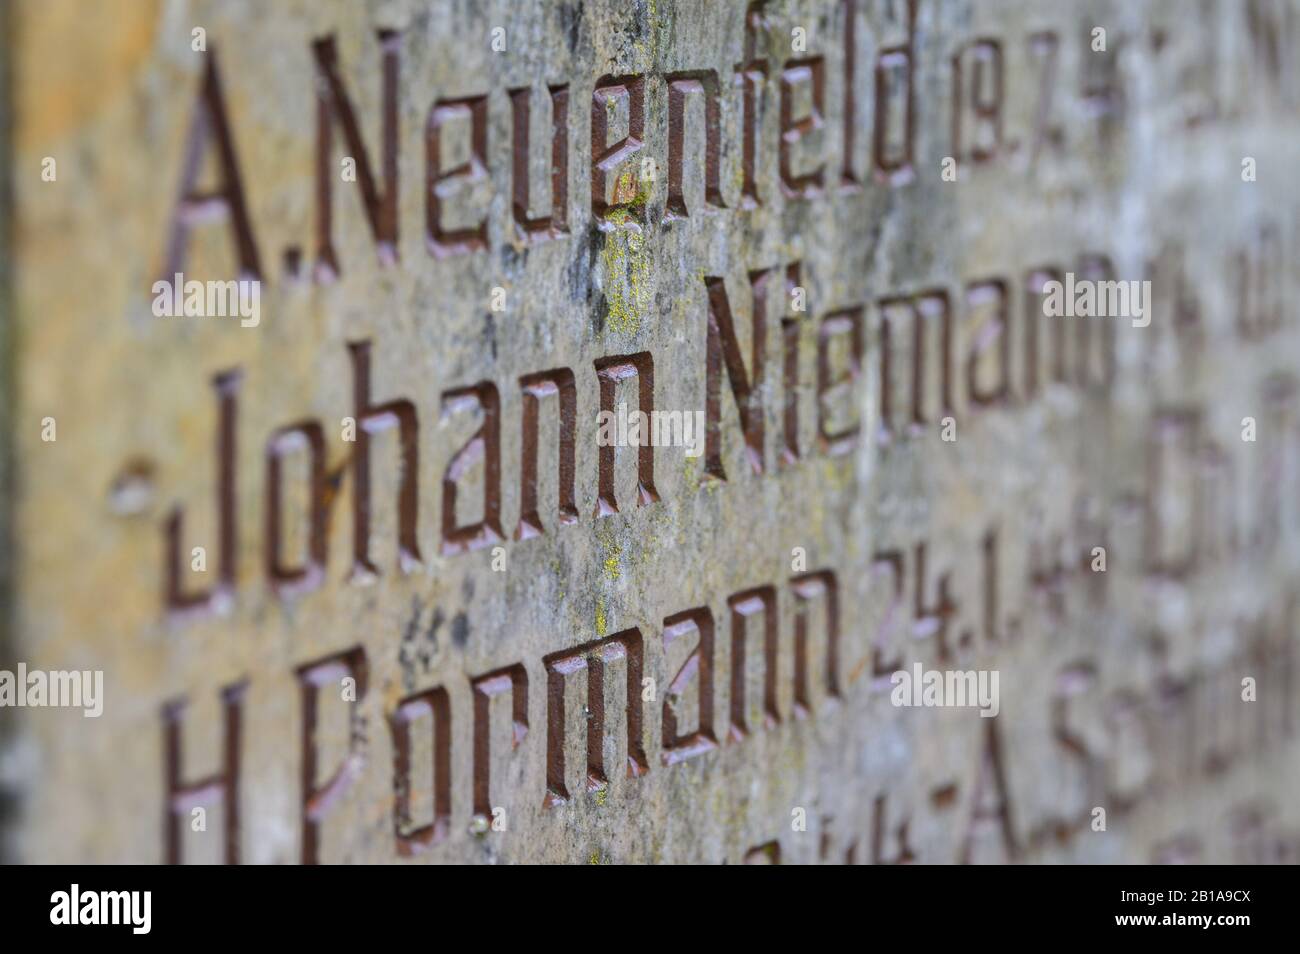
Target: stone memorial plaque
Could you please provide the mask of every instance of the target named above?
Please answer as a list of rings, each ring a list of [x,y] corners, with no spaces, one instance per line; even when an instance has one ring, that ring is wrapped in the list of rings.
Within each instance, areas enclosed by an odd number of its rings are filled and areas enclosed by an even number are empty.
[[[1291,2],[976,2],[969,0],[182,2],[31,0],[4,9],[3,461],[0,808],[5,858],[35,862],[570,863],[1261,862],[1297,859],[1300,528],[1300,339],[1294,304],[1300,215],[1291,179],[1300,149],[1300,10]]]

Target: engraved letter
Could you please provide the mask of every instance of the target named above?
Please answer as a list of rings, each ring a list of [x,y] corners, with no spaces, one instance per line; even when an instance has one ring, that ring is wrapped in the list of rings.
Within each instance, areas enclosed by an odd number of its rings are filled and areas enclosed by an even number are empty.
[[[369,557],[370,504],[371,504],[369,454],[371,436],[396,426],[399,432],[400,456],[398,509],[399,565],[408,573],[419,565],[420,557],[416,533],[418,508],[418,435],[416,409],[408,399],[398,399],[379,406],[372,406],[370,402],[370,342],[348,343],[353,365],[355,419],[360,426],[354,453],[353,517],[354,549],[352,576],[356,578],[379,573]]]
[[[609,175],[643,149],[645,109],[645,81],[642,75],[605,76],[598,80],[593,91],[591,111],[591,192],[592,210],[599,226],[607,227],[611,213],[619,209],[631,210],[639,189],[638,176],[628,169],[615,182],[612,198],[610,192]],[[610,115],[620,97],[627,97],[629,133],[622,139],[611,144],[607,141]]]
[[[645,774],[650,768],[643,749],[641,684],[643,663],[643,646],[640,630],[632,628],[608,637],[545,656],[543,660],[548,675],[547,736],[547,793],[544,806],[548,808],[565,803],[570,797],[566,784],[565,757],[565,679],[570,674],[586,669],[588,674],[587,697],[587,789],[594,792],[605,788],[609,781],[604,762],[605,698],[604,671],[606,663],[621,658],[626,658],[627,777],[632,778]]]
[[[824,595],[827,633],[826,638],[825,689],[828,697],[839,698],[839,605],[838,584],[834,571],[821,570],[791,578],[790,584],[795,597],[795,714],[800,717],[806,717],[811,710],[808,673],[809,635],[808,616],[809,604]]]
[[[874,164],[876,179],[891,185],[902,185],[914,178],[913,159],[915,135],[915,25],[919,0],[906,0],[908,38],[905,44],[886,47],[879,52],[875,72]],[[896,86],[903,86],[901,111],[903,128],[901,145],[890,143],[890,105]]]
[[[217,473],[217,526],[219,550],[218,577],[215,586],[205,591],[187,594],[182,592],[181,577],[183,563],[181,553],[184,511],[180,505],[173,507],[166,521],[164,534],[167,550],[167,569],[164,602],[169,612],[181,615],[195,614],[224,609],[235,587],[237,554],[236,468],[237,394],[241,376],[240,371],[228,371],[217,375],[213,382],[219,401],[216,453]]]
[[[861,425],[854,423],[834,432],[830,430],[827,409],[827,395],[840,385],[848,385],[850,392],[861,372],[861,355],[863,347],[862,320],[862,307],[856,307],[830,313],[823,317],[818,336],[817,381],[819,444],[824,451],[833,456],[848,452],[855,446]],[[830,354],[830,345],[833,337],[847,333],[849,340],[848,366],[844,374],[837,379],[832,378]]]
[[[302,864],[318,864],[320,857],[320,825],[330,809],[352,784],[364,761],[362,723],[358,713],[360,705],[365,696],[368,668],[364,650],[359,646],[340,653],[322,658],[298,667],[296,673],[301,690],[302,712]],[[347,756],[327,782],[317,786],[318,768],[317,735],[318,699],[321,688],[338,683],[346,676],[356,680],[356,701],[343,703],[352,707],[351,720],[352,732]]]
[[[504,539],[500,523],[501,490],[500,485],[500,428],[499,397],[495,384],[485,381],[472,386],[444,392],[442,396],[443,418],[465,408],[476,407],[483,412],[483,423],[473,437],[456,453],[448,464],[443,479],[442,536],[441,552],[446,556],[481,548]],[[456,525],[456,507],[458,482],[467,470],[481,458],[483,462],[484,511],[482,520],[466,526]]]
[[[541,398],[555,394],[558,399],[558,519],[561,524],[575,524],[578,516],[575,501],[575,478],[576,392],[573,372],[566,367],[524,376],[519,379],[523,400],[521,423],[522,437],[521,461],[520,520],[515,536],[518,541],[541,535],[545,531],[538,508],[539,406]]]
[[[781,722],[777,699],[778,622],[775,590],[769,585],[734,594],[728,600],[731,614],[731,686],[729,739],[732,743],[742,741],[750,732],[746,712],[746,686],[747,682],[746,651],[747,619],[759,613],[763,614],[763,644],[764,678],[763,707],[765,723],[769,729]]]
[[[449,698],[445,689],[437,687],[403,698],[390,718],[390,727],[393,735],[395,764],[394,827],[397,852],[403,856],[411,856],[444,840],[448,836],[451,811],[451,716]],[[410,733],[411,724],[427,712],[433,722],[433,817],[429,824],[412,830],[410,813],[412,747]]]
[[[705,139],[704,165],[705,187],[705,201],[716,208],[724,208],[720,184],[720,111],[718,97],[718,80],[715,72],[711,70],[668,74],[664,77],[668,83],[668,196],[665,212],[665,220],[688,217],[688,210],[683,192],[683,178],[685,121],[684,115],[687,95],[701,92],[704,101]]]
[[[632,355],[610,356],[596,360],[594,364],[599,382],[601,411],[614,414],[618,382],[634,377],[638,380],[639,408],[646,420],[653,420],[654,402],[654,385],[653,360],[650,352],[640,352]],[[615,487],[615,445],[599,446],[597,516],[601,517],[619,512]],[[654,447],[647,434],[641,432],[638,453],[638,507],[659,501],[659,496],[654,486]]]
[[[964,45],[953,55],[952,154],[962,161],[968,158],[976,163],[987,161],[996,155],[1002,143],[1002,116],[1004,93],[1004,71],[1001,45],[996,39],[979,38]],[[968,108],[977,125],[968,144],[963,142],[963,121]],[[970,61],[970,92],[966,98],[966,60]]]
[[[203,84],[186,142],[178,200],[171,222],[171,229],[166,251],[163,280],[170,282],[183,268],[190,230],[199,223],[229,220],[241,279],[260,280],[261,272],[255,238],[247,210],[229,123],[226,114],[214,48],[204,55],[205,65]],[[222,185],[210,194],[197,191],[204,153],[210,138],[214,139],[222,175]],[[173,294],[179,296],[182,290],[174,287]]]
[[[182,724],[186,702],[183,698],[169,703],[163,708],[165,777],[166,793],[164,819],[165,842],[164,859],[166,864],[181,864],[183,826],[192,808],[217,803],[224,810],[225,832],[225,863],[239,864],[240,805],[239,798],[242,705],[246,684],[242,682],[224,688],[221,693],[224,714],[223,767],[221,772],[189,784],[183,783]]]
[[[809,134],[822,128],[824,113],[825,83],[824,57],[815,57],[790,61],[781,72],[781,132],[779,146],[779,163],[782,192],[788,198],[813,198],[820,195],[823,185],[824,162],[808,173],[797,175],[792,171],[791,148]],[[804,80],[810,84],[811,104],[809,114],[796,120],[793,115],[793,102],[796,85]]]
[[[327,554],[327,531],[325,456],[324,438],[321,426],[316,421],[306,421],[279,429],[268,440],[266,449],[267,467],[266,556],[268,573],[273,587],[282,594],[310,590],[321,583]],[[281,473],[282,457],[299,448],[307,448],[309,455],[309,503],[307,553],[303,565],[291,568],[284,566]]]
[[[551,178],[551,215],[536,218],[530,217],[531,195],[529,177],[530,139],[530,90],[526,87],[510,91],[513,127],[513,215],[517,231],[524,240],[536,243],[568,234],[567,222],[568,188],[568,85],[549,86],[552,113]]]
[[[672,680],[664,700],[662,718],[663,740],[662,759],[665,765],[675,764],[716,748],[717,742],[713,729],[714,707],[714,619],[706,606],[679,613],[665,619],[663,637],[665,649],[677,640],[693,631],[699,634],[698,643]],[[675,705],[693,676],[699,677],[698,730],[688,735],[679,733]]]
[[[437,259],[487,248],[487,218],[482,218],[477,224],[458,229],[446,229],[442,223],[442,204],[448,198],[487,178],[487,96],[440,100],[430,109],[426,124],[426,243],[431,254]],[[441,129],[448,121],[466,115],[470,121],[470,153],[465,163],[444,171],[442,165]]]
[[[319,281],[331,281],[341,272],[332,240],[332,182],[336,175],[331,145],[331,132],[335,121],[340,125],[350,158],[355,159],[357,183],[381,264],[391,265],[397,262],[398,214],[398,103],[400,35],[393,31],[383,30],[377,32],[382,54],[382,107],[381,152],[384,183],[382,194],[377,185],[357,119],[338,70],[336,44],[333,36],[322,37],[312,44],[317,73],[317,142],[316,165],[317,193],[317,276]]]
[[[970,282],[966,288],[967,331],[972,327],[971,315],[984,306],[993,312],[974,328],[968,347],[966,372],[970,402],[976,405],[994,405],[1007,401],[1010,395],[1011,332],[1009,322],[1009,306],[1006,283],[999,279]],[[981,384],[979,371],[989,350],[994,349],[995,380],[988,387]],[[1026,315],[1028,321],[1034,317]]]
[[[491,820],[493,807],[490,795],[491,745],[491,702],[493,697],[507,692],[511,694],[512,713],[511,736],[513,750],[523,741],[528,731],[528,685],[527,674],[522,664],[517,663],[470,679],[474,697],[473,758],[473,811],[475,816],[485,821]]]
[[[752,381],[746,372],[723,278],[712,276],[704,277],[709,298],[706,350],[705,474],[717,480],[727,480],[722,459],[720,408],[721,374],[724,366],[739,413],[747,456],[755,474],[764,472],[764,412],[762,400],[766,347],[766,299],[767,285],[772,269],[749,272],[752,307]]]

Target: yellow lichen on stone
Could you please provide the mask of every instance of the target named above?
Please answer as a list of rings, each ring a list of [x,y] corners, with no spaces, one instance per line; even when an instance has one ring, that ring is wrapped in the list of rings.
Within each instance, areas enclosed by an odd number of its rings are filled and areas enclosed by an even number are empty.
[[[621,572],[620,568],[621,548],[611,531],[600,531],[597,535],[600,543],[606,554],[603,564],[605,577],[612,582],[619,579]]]
[[[614,204],[619,205],[632,202],[636,197],[636,182],[631,169],[625,169],[620,175],[615,186],[613,200]]]
[[[692,494],[699,490],[701,479],[701,473],[697,464],[698,458],[688,456],[684,458],[683,483],[687,493]]]
[[[631,220],[633,212],[645,201],[643,192],[628,206],[611,211],[606,220],[615,226],[607,235],[601,254],[604,277],[604,288],[607,305],[607,325],[620,334],[635,334],[639,330],[642,318],[648,311],[654,298],[651,280],[652,262],[639,226]]]

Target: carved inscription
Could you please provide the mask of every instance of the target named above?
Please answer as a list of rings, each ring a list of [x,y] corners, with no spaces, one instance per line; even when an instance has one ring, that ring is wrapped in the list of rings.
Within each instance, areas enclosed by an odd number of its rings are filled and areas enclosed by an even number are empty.
[[[176,108],[154,110],[151,73],[141,137],[179,119],[147,250],[104,293],[113,314],[135,312],[112,295],[146,275],[257,281],[272,318],[247,345],[211,325],[136,324],[108,353],[116,386],[169,397],[101,435],[129,474],[150,473],[149,501],[125,509],[116,483],[95,539],[151,549],[121,577],[124,603],[148,603],[147,619],[103,645],[146,658],[151,769],[150,848],[162,861],[587,859],[874,864],[1299,858],[1300,830],[1280,783],[1246,791],[1248,774],[1276,763],[1295,781],[1300,435],[1292,277],[1300,215],[1275,184],[1300,102],[1300,19],[1262,2],[1192,16],[906,0],[747,1],[512,11],[497,50],[463,9],[431,0],[399,25],[327,16],[301,35],[293,69],[265,74],[277,101],[258,101],[263,69],[227,40],[204,49]],[[923,679],[993,675],[991,704],[927,701]],[[1142,315],[1075,311],[1075,287],[1113,303],[1129,284],[1146,288]],[[83,397],[36,382],[21,407]],[[698,422],[697,441],[673,440],[664,419]],[[210,845],[190,823],[197,808],[215,813]],[[27,475],[38,498],[50,477],[40,464]],[[22,571],[41,582],[49,550]],[[107,578],[93,553],[84,576]]]

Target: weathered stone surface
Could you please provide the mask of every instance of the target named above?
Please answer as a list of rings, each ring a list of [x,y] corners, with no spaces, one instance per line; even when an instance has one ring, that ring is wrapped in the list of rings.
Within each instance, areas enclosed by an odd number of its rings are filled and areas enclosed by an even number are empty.
[[[1295,849],[1296,681],[1292,585],[1300,565],[1293,261],[1299,227],[1289,179],[1297,150],[1296,8],[1286,3],[1001,3],[859,0],[745,3],[45,3],[9,10],[6,155],[13,216],[4,244],[8,575],[2,669],[103,671],[103,716],[56,708],[1,709],[7,851],[29,861],[457,862],[1030,861],[1264,860]],[[596,414],[652,382],[653,408],[716,419],[719,447],[598,448]],[[1151,319],[1046,317],[1037,289],[1069,272],[1081,279],[1151,280]],[[923,668],[998,672],[999,713],[891,705],[891,672]],[[154,316],[155,279],[234,280],[260,278],[260,319]],[[593,161],[629,132],[635,139],[593,199]],[[283,460],[279,530],[273,530],[271,459]]]

